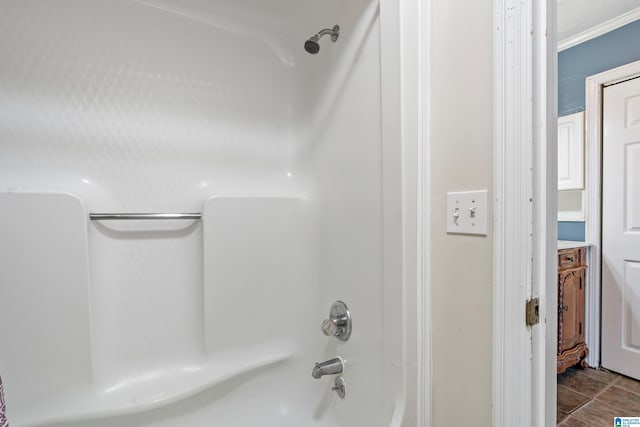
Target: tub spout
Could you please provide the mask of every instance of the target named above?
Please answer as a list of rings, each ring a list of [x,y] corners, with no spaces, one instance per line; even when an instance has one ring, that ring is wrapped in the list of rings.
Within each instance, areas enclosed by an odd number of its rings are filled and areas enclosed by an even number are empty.
[[[312,371],[312,377],[318,379],[325,375],[339,374],[343,372],[344,366],[342,359],[338,357],[331,359],[324,362],[316,363]]]

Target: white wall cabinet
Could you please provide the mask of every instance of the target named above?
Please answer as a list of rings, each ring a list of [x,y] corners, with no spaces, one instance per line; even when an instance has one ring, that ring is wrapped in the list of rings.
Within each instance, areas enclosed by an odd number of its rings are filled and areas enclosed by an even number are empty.
[[[584,189],[584,112],[580,112],[558,118],[558,190],[579,190]]]

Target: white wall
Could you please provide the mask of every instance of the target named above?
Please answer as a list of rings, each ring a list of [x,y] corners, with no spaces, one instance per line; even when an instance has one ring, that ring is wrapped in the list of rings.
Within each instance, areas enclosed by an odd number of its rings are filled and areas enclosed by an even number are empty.
[[[492,228],[487,237],[447,235],[445,218],[446,192],[453,191],[488,189],[491,202],[492,176],[492,2],[488,0],[467,1],[457,0],[433,0],[431,62],[432,71],[431,92],[432,107],[431,128],[431,171],[432,193],[431,246],[433,327],[432,338],[433,370],[432,427],[442,427],[450,424],[491,426]]]
[[[320,92],[309,138],[309,159],[314,180],[310,203],[318,221],[317,270],[318,289],[316,295],[311,295],[318,303],[317,319],[325,318],[330,304],[339,299],[347,303],[352,313],[354,325],[353,335],[346,343],[315,335],[317,330],[312,330],[313,341],[322,343],[324,352],[317,354],[318,360],[326,360],[337,355],[346,359],[345,378],[349,394],[345,401],[333,401],[325,414],[333,414],[340,425],[379,427],[390,425],[381,415],[383,406],[383,330],[383,284],[382,150],[380,90],[380,25],[376,5],[371,3],[355,26],[345,27],[344,42],[335,46],[323,45],[317,59],[321,61],[314,78],[322,79],[324,72],[330,73],[330,79]],[[322,379],[316,388],[318,400],[330,387],[330,379]]]

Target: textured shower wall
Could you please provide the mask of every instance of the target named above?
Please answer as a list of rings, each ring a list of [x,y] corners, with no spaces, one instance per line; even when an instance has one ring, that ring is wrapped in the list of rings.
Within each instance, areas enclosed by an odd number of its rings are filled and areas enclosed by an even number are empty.
[[[382,234],[379,28],[376,3],[364,0],[347,3],[273,1],[267,23],[251,13],[244,22],[240,3],[160,0],[123,1],[38,1],[0,0],[0,93],[0,192],[60,192],[76,194],[74,216],[86,220],[86,212],[200,212],[206,203],[204,227],[218,237],[203,242],[203,225],[197,222],[119,223],[73,221],[73,229],[83,234],[75,248],[90,280],[78,279],[82,293],[70,313],[87,298],[91,327],[82,328],[83,362],[88,373],[74,383],[117,400],[119,391],[147,382],[155,389],[148,394],[125,396],[127,405],[154,401],[182,385],[181,371],[215,376],[202,360],[209,349],[222,347],[215,339],[232,331],[206,307],[219,307],[218,313],[241,313],[261,325],[243,324],[247,333],[226,338],[224,344],[235,350],[252,337],[273,344],[275,368],[229,380],[224,391],[207,390],[194,399],[145,414],[61,424],[142,426],[199,425],[206,419],[233,426],[241,414],[247,426],[267,415],[275,425],[333,425],[380,424],[382,389]],[[349,359],[348,387],[354,393],[348,406],[334,399],[327,378],[316,382],[307,374],[313,362],[338,353]],[[348,345],[341,347],[317,330],[332,301],[342,298],[352,305],[359,326]],[[261,196],[305,197],[317,220],[311,226],[297,215],[297,228],[274,208],[269,217],[260,216]],[[303,39],[338,22],[342,27],[342,38],[333,46],[324,38],[319,56],[302,53]],[[42,391],[37,397],[44,404],[67,392],[68,380]],[[213,276],[226,285],[207,293],[206,274],[214,267]],[[45,213],[54,206],[36,194],[34,205]],[[213,196],[254,196],[244,201],[206,200]],[[156,386],[153,379],[169,372],[178,378]],[[304,5],[305,16],[281,16],[278,10],[296,15]],[[30,214],[44,229],[48,218]],[[6,385],[9,392],[17,383],[9,374]],[[211,245],[215,260],[201,255]],[[22,402],[13,394],[14,415]],[[63,280],[56,280],[56,289],[68,290]],[[304,230],[290,237],[280,230]],[[269,339],[285,335],[287,345]],[[246,202],[255,208],[233,211]],[[237,359],[249,358],[263,355],[242,353]],[[16,291],[4,280],[2,290]],[[233,275],[233,261],[243,274]],[[296,263],[288,276],[287,261]],[[80,388],[78,397],[91,398]],[[254,299],[242,305],[242,296]],[[282,327],[294,318],[294,327]],[[237,304],[238,311],[223,304]],[[254,238],[262,230],[267,237]],[[281,264],[264,261],[273,257]]]
[[[297,75],[269,41],[237,27],[235,32],[141,3],[130,1],[1,1],[0,25],[0,192],[65,192],[78,196],[87,212],[201,212],[206,199],[214,195],[254,196],[299,195],[304,192],[303,174],[295,164],[298,120],[294,94]],[[88,305],[91,313],[91,380],[105,387],[119,387],[172,366],[188,364],[203,354],[203,291],[202,224],[179,221],[170,223],[89,223],[88,230],[88,260],[90,276]],[[35,208],[44,215],[56,205],[45,201]],[[15,411],[20,405],[20,392],[8,398]],[[6,376],[8,392],[17,385],[10,372]],[[3,292],[23,292],[4,281]]]
[[[294,114],[291,92],[292,71],[266,46],[252,36],[227,32],[197,21],[129,1],[101,2],[96,1],[26,2],[3,0],[0,21],[0,50],[2,54],[0,115],[2,188],[41,188],[71,190],[82,195],[91,210],[199,210],[205,197],[220,191],[255,191],[289,187],[290,183]],[[46,181],[37,171],[47,170]]]

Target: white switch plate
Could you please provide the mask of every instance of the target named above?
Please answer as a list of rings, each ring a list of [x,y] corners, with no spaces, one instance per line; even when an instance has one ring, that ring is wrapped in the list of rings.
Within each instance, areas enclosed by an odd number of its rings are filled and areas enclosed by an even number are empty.
[[[481,191],[457,192],[451,192],[447,193],[447,233],[479,235],[487,236],[487,190],[479,190]]]

